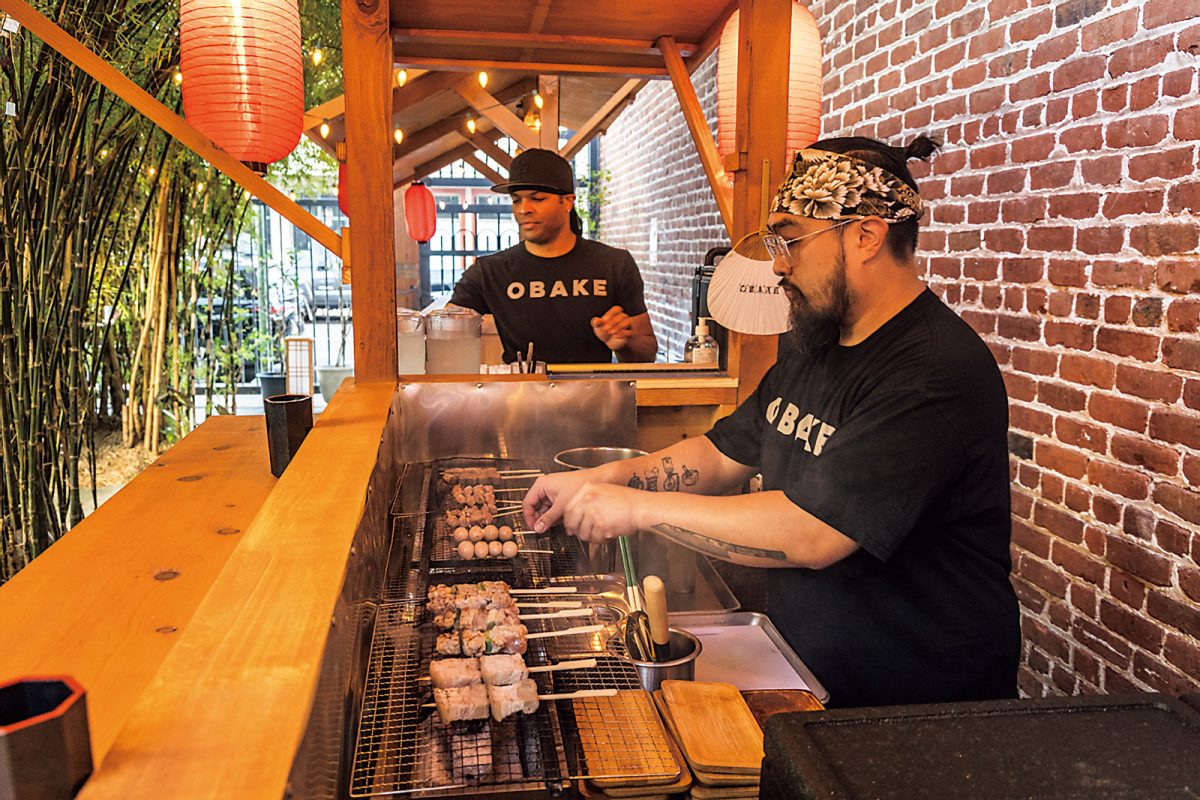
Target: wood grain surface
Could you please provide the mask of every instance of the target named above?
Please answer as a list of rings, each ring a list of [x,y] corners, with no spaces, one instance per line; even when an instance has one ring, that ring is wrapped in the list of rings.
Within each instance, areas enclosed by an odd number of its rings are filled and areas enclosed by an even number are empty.
[[[710,772],[754,775],[759,773],[764,754],[762,731],[736,687],[730,684],[667,680],[663,682],[662,690],[687,760],[697,769]]]

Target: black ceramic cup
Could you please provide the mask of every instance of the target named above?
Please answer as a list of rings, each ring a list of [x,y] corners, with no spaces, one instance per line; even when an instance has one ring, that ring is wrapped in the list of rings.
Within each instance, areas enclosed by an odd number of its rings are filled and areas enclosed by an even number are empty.
[[[271,472],[276,477],[280,477],[295,454],[306,436],[313,426],[312,399],[310,395],[292,395],[284,394],[266,398],[264,404]]]
[[[70,677],[30,677],[0,684],[0,797],[15,800],[67,800],[75,796],[93,770],[85,690]]]

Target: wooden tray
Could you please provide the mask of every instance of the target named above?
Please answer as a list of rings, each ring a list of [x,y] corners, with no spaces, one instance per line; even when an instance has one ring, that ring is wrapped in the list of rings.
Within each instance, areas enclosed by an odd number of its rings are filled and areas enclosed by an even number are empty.
[[[678,734],[681,747],[689,763],[698,771],[717,773],[755,775],[760,774],[763,755],[763,732],[738,690],[730,684],[667,680],[662,683],[663,695]]]
[[[693,778],[697,783],[710,787],[740,788],[745,787],[758,787],[760,780],[760,774],[750,775],[746,774],[716,773],[700,770],[688,761],[687,766],[690,770]],[[678,740],[678,733],[661,690],[655,690],[654,695],[654,701],[660,713],[664,718],[671,736]]]

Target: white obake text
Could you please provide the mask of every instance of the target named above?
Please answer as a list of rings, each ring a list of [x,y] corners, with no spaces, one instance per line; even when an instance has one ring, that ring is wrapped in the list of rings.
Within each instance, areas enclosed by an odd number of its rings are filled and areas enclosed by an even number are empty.
[[[800,410],[793,403],[788,403],[780,416],[780,409],[783,398],[777,397],[768,406],[766,417],[768,423],[774,425],[782,435],[794,435],[795,439],[804,441],[805,450],[815,456],[819,456],[828,440],[836,430],[836,428],[818,419],[810,413],[800,419]],[[815,432],[815,441],[811,438]]]
[[[506,290],[507,295],[510,299],[517,300],[527,296],[531,299],[563,297],[572,296],[576,297],[585,296],[607,297],[607,279],[573,279],[569,283],[559,280],[553,282],[548,290],[544,281],[531,281],[527,284],[517,281],[509,284]]]

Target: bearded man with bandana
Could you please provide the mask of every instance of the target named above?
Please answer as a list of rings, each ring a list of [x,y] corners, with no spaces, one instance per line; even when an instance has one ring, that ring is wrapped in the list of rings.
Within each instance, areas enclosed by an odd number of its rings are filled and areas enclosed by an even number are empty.
[[[859,137],[824,140],[796,153],[791,169],[775,196],[764,240],[791,305],[792,331],[754,395],[708,433],[644,457],[538,479],[524,500],[525,521],[540,532],[560,522],[569,534],[595,543],[644,529],[728,562],[766,568],[767,613],[829,692],[835,708],[1015,697],[1020,644],[1018,605],[1009,578],[1011,537],[1006,394],[996,362],[981,338],[920,281],[914,256],[923,204],[906,161],[931,157],[938,145],[923,135],[903,149]],[[643,476],[668,464],[690,476],[673,492],[645,492]],[[763,492],[729,495],[757,471],[763,473]]]

